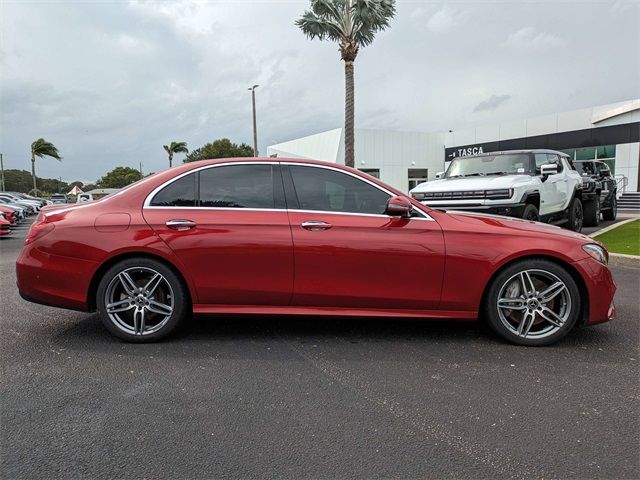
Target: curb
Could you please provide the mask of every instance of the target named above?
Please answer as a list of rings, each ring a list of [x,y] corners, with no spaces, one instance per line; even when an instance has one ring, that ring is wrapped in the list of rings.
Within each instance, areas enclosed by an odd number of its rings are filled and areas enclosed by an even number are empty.
[[[597,231],[589,235],[589,237],[594,238],[602,234],[621,226],[627,223],[629,223],[640,219],[640,216],[636,217],[634,217],[614,224]]]
[[[640,257],[638,256],[622,254],[613,253],[609,253],[609,266],[620,266],[625,267],[640,268]]]

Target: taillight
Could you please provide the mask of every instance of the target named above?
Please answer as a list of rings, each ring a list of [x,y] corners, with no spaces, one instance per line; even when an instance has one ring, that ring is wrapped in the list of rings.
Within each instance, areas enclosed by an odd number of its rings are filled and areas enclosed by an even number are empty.
[[[36,221],[30,228],[24,242],[25,245],[32,243],[36,240],[43,237],[55,229],[55,224],[47,222],[46,217],[41,221]]]

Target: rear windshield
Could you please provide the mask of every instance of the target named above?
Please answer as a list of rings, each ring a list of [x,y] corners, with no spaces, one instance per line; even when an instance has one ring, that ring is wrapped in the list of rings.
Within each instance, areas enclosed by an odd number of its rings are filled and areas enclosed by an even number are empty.
[[[596,169],[595,163],[593,162],[574,162],[575,169],[580,173],[582,174],[593,175],[597,174]]]

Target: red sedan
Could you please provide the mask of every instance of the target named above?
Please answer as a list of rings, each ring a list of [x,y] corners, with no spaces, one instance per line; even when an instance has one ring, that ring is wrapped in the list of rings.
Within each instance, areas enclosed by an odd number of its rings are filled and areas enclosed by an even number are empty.
[[[31,228],[17,262],[17,281],[20,294],[29,301],[84,311],[98,311],[107,330],[122,339],[135,342],[155,341],[171,333],[187,315],[213,313],[236,314],[278,314],[459,319],[485,318],[496,332],[511,342],[526,345],[546,345],[558,340],[579,324],[594,324],[613,319],[615,285],[607,265],[608,254],[602,245],[585,236],[547,225],[519,219],[433,210],[358,170],[321,162],[284,159],[228,159],[190,163],[158,173],[95,203],[45,208]]]

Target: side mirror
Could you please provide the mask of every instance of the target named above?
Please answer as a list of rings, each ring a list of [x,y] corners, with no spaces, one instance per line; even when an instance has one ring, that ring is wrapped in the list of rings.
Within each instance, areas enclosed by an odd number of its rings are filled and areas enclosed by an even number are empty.
[[[443,177],[445,172],[438,172],[437,174],[436,172],[435,178],[438,179],[442,178]]]
[[[388,199],[385,214],[392,216],[399,216],[403,218],[407,218],[411,216],[413,206],[410,200],[404,197],[399,196],[395,196]]]
[[[542,177],[542,181],[546,181],[549,175],[557,174],[558,172],[558,168],[557,164],[553,163],[548,163],[550,164],[545,164],[540,167],[541,175]]]
[[[601,169],[601,176],[606,178],[607,177],[611,177],[611,171],[608,169]]]

